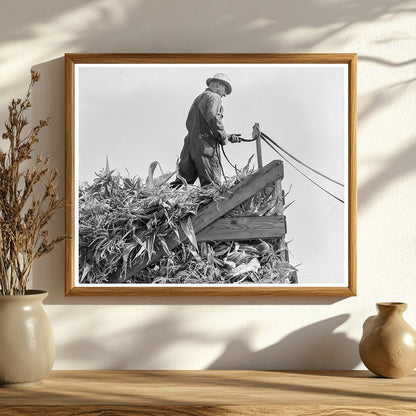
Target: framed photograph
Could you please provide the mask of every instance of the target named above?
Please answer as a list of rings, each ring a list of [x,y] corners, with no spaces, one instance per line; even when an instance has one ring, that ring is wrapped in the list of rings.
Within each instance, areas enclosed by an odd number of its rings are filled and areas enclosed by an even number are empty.
[[[94,296],[356,296],[356,54],[66,54],[66,232],[69,237],[66,244],[66,295]]]

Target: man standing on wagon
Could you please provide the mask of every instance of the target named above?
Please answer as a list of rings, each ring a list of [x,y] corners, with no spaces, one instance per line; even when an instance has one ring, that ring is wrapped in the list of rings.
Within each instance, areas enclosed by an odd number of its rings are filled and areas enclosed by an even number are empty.
[[[233,143],[240,142],[239,135],[226,133],[223,123],[223,113],[222,98],[231,93],[232,89],[230,81],[227,75],[222,73],[217,73],[212,78],[208,78],[206,82],[208,88],[195,99],[189,111],[186,122],[186,127],[188,132],[184,140],[184,144],[180,156],[179,169],[178,173],[187,183],[192,184],[199,178],[201,186],[212,184],[220,185],[221,179],[220,147],[226,144],[227,140]],[[182,183],[181,179],[177,178],[171,185],[173,187],[179,187]]]

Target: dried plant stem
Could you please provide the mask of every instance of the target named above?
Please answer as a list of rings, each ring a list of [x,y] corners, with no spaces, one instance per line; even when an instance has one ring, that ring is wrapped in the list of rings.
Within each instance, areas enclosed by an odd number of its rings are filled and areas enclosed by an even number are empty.
[[[40,131],[49,124],[50,119],[42,120],[36,125],[24,137],[23,132],[28,123],[25,112],[31,106],[30,99],[33,86],[40,78],[39,72],[31,71],[31,79],[25,99],[13,100],[9,106],[9,117],[5,124],[6,132],[2,134],[2,139],[8,142],[8,151],[0,151],[0,286],[2,295],[13,295],[24,294],[28,285],[32,265],[34,260],[50,252],[58,242],[66,238],[62,236],[51,240],[45,227],[52,217],[55,211],[62,203],[56,192],[56,185],[57,171],[52,172],[48,166],[49,158],[38,157],[31,168],[23,169],[23,164],[31,160],[34,146],[39,140],[38,136]],[[36,198],[35,194],[41,196]]]

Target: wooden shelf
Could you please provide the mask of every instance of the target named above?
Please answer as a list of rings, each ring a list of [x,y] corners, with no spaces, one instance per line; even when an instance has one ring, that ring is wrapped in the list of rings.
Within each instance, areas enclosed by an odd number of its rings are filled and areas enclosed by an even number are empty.
[[[416,415],[416,372],[403,379],[388,379],[378,378],[366,371],[304,371],[300,372],[286,371],[53,371],[41,386],[26,388],[0,389],[0,415],[50,415],[59,416],[94,415],[98,416],[121,415],[171,416],[183,415],[192,416],[235,415],[242,416],[283,415],[287,416],[336,415],[350,416],[377,415],[395,416]]]

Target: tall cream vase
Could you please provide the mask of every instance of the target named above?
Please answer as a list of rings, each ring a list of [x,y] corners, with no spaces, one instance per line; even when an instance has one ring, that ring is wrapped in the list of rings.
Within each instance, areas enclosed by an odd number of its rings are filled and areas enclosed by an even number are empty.
[[[39,384],[48,374],[52,368],[55,358],[55,344],[51,324],[43,308],[42,302],[48,295],[47,291],[33,290],[27,290],[25,295],[6,295],[0,296],[0,387],[10,387],[31,386]]]
[[[13,99],[8,106],[9,113],[0,138],[0,367],[0,386],[17,386],[38,383],[51,371],[55,356],[55,348],[51,324],[43,309],[42,301],[48,296],[46,291],[26,290],[32,265],[35,260],[51,252],[57,243],[64,240],[65,236],[51,238],[46,227],[56,209],[62,206],[63,202],[56,193],[58,171],[49,168],[49,158],[36,154],[35,147],[39,140],[39,132],[50,123],[50,119],[41,120],[32,127],[28,129],[29,121],[25,114],[31,106],[31,94],[33,86],[40,80],[40,74],[32,69],[30,82],[26,95],[20,99]]]

